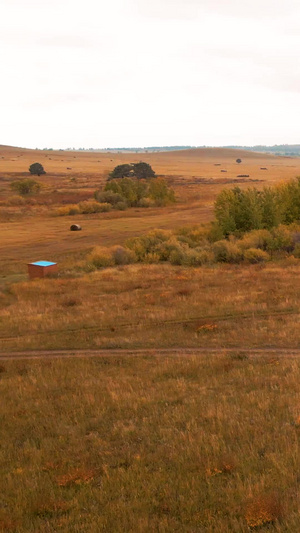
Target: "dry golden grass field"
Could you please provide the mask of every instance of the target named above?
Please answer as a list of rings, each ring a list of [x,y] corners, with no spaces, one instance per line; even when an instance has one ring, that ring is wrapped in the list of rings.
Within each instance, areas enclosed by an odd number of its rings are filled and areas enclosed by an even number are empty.
[[[300,176],[300,159],[224,149],[200,149],[175,152],[138,154],[35,151],[1,146],[0,151],[0,340],[1,448],[0,531],[20,533],[58,532],[165,533],[235,533],[251,531],[295,533],[300,532],[299,466],[300,412],[299,408],[300,350],[300,258],[282,256],[261,264],[211,264],[196,268],[161,264],[134,264],[105,268],[90,272],[81,268],[93,247],[115,245],[155,228],[175,230],[183,226],[208,223],[213,219],[213,205],[217,194],[225,187],[265,187]],[[174,188],[177,202],[169,207],[131,208],[124,211],[71,216],[57,216],[57,208],[92,198],[95,190],[102,187],[110,171],[119,163],[145,161]],[[39,161],[48,173],[37,178],[43,185],[39,195],[19,200],[9,187],[13,180],[29,176],[29,164]],[[59,277],[28,281],[27,263],[42,259],[59,262]],[[71,223],[82,224],[82,232],[69,232]],[[31,352],[45,354],[39,361],[25,356]],[[71,358],[76,350],[82,350],[81,357]]]
[[[300,428],[299,392],[300,362],[297,358],[229,352],[200,357],[192,354],[179,357],[133,356],[67,360],[5,361],[1,366],[1,429],[1,494],[0,531],[22,533],[76,532],[135,533],[209,532],[244,533],[251,531],[292,533],[300,530],[299,500]]]

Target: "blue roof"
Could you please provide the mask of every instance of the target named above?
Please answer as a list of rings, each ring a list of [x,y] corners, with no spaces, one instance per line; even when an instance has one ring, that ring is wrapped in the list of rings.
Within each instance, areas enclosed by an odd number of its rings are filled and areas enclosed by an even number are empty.
[[[41,260],[43,261],[38,261],[30,264],[32,264],[33,265],[45,267],[53,265],[54,265],[57,263],[46,261]]]

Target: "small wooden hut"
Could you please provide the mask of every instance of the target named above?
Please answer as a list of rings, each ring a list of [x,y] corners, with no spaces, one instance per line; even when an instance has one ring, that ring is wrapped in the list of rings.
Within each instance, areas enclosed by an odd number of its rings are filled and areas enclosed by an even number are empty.
[[[29,263],[28,266],[28,271],[29,277],[30,279],[37,278],[43,278],[47,276],[58,272],[58,270],[57,263],[41,260],[43,261],[38,261],[33,263]]]

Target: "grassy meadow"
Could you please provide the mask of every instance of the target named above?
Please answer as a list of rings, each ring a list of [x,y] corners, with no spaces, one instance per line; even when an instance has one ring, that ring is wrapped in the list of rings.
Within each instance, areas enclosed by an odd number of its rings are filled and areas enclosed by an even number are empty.
[[[300,294],[299,273],[300,259],[287,259],[277,263],[268,263],[264,265],[216,265],[212,267],[192,268],[175,267],[170,265],[144,265],[138,264],[105,269],[88,274],[62,279],[35,280],[15,283],[2,292],[0,303],[0,347],[2,352],[26,349],[82,349],[86,348],[103,349],[119,348],[128,349],[140,348],[205,347],[264,347],[297,348],[299,344],[299,302]]]
[[[300,421],[299,398],[300,360],[297,355],[299,347],[300,258],[283,253],[259,264],[208,264],[198,267],[139,263],[89,270],[86,261],[95,247],[111,247],[155,228],[171,230],[212,221],[215,197],[224,188],[273,185],[300,175],[300,159],[222,149],[201,149],[176,152],[136,154],[39,151],[0,147],[0,354],[1,426],[0,531],[17,533],[60,532],[204,533],[262,531],[299,532],[299,453]],[[95,190],[103,187],[110,171],[118,164],[136,162],[144,160],[175,189],[176,203],[166,207],[137,208],[76,216],[57,216],[58,210],[92,198]],[[9,187],[14,180],[29,177],[28,166],[38,160],[48,173],[37,178],[43,185],[40,194],[19,198]],[[47,279],[28,280],[27,263],[43,259],[58,262],[60,276]],[[59,351],[83,350],[81,357],[60,357]],[[25,356],[45,350],[50,351],[45,358],[36,359]],[[69,232],[72,223],[80,223],[82,232]],[[84,357],[84,351],[99,351],[99,357]],[[14,352],[22,352],[25,359],[14,358]],[[123,355],[113,353],[121,348]],[[170,350],[164,356],[160,349]]]
[[[186,355],[179,357],[132,356],[74,360],[6,361],[1,364],[1,395],[7,400],[1,403],[1,493],[0,530],[17,532],[142,532],[246,532],[250,530],[288,532],[299,530],[299,437],[299,393],[300,359],[234,353],[207,355]]]

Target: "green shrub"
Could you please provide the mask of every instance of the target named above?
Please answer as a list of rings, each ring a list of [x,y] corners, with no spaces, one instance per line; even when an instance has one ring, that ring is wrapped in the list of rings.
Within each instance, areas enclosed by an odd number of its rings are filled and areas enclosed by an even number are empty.
[[[115,211],[116,210],[125,211],[128,207],[127,203],[124,201],[119,201],[121,202],[117,202],[114,206]]]
[[[156,253],[158,253],[161,261],[168,261],[170,258],[171,253],[174,251],[182,251],[182,247],[180,243],[178,241],[174,235],[167,240],[160,243],[156,248]]]
[[[35,180],[30,178],[26,179],[24,179],[13,181],[10,186],[12,190],[16,191],[19,195],[25,196],[29,195],[36,194],[40,191],[41,187],[41,184]]]
[[[184,255],[183,262],[182,264],[188,266],[192,266],[196,267],[213,261],[214,259],[214,255],[208,251],[206,250],[205,250],[187,249]]]
[[[266,261],[268,261],[270,258],[269,254],[265,251],[261,249],[255,248],[250,248],[244,251],[244,259],[250,263],[254,264]]]
[[[95,247],[91,253],[89,254],[87,258],[88,264],[90,263],[93,265],[97,268],[99,268],[113,266],[115,263],[114,259],[112,255],[112,251],[108,248],[104,247]]]
[[[154,252],[148,252],[150,253],[146,253],[144,257],[144,262],[148,264],[152,264],[159,263],[160,259],[160,257],[158,253]]]
[[[145,197],[138,201],[138,207],[147,208],[155,206],[155,203],[151,198]]]
[[[213,247],[213,251],[216,261],[220,262],[237,263],[241,261],[243,257],[242,251],[239,248],[235,243],[225,240],[214,242]]]
[[[172,250],[169,257],[169,260],[172,265],[183,265],[185,260],[185,256],[186,254],[184,249],[182,248],[178,248],[173,250]]]
[[[129,178],[124,178],[122,179],[115,179],[107,182],[105,187],[105,191],[109,191],[119,195],[120,195],[123,199],[118,201],[125,201],[129,206],[134,207],[138,206],[141,199],[147,196],[148,189],[148,185],[146,182]]]
[[[273,252],[274,251],[292,251],[293,247],[293,238],[291,233],[286,226],[281,225],[276,228],[272,229],[271,234],[272,237],[267,246],[267,251]]]
[[[155,202],[155,205],[160,207],[168,205],[175,202],[175,194],[173,189],[168,186],[166,181],[162,178],[158,178],[154,180],[151,180],[148,193],[150,198]]]
[[[296,243],[294,248],[293,253],[294,257],[299,258],[300,258],[300,243]]]
[[[68,204],[70,205],[60,207],[56,209],[56,214],[59,216],[75,215],[80,214],[80,210],[78,205],[76,204]]]
[[[105,190],[103,191],[95,191],[94,196],[94,198],[98,201],[96,202],[112,204],[115,208],[117,204],[121,202],[125,202],[125,200],[123,196],[110,190]]]
[[[81,214],[90,214],[110,211],[112,208],[110,204],[108,203],[100,203],[96,201],[83,201],[78,204],[78,206]]]
[[[207,228],[196,226],[192,227],[183,227],[176,231],[176,235],[179,242],[187,244],[190,248],[195,248],[201,246],[207,246],[209,243],[207,236],[208,236],[208,232]]]
[[[159,248],[163,242],[168,241],[172,236],[172,232],[170,231],[156,229],[149,232],[146,235],[129,239],[125,243],[128,248],[134,251],[137,257],[138,261],[144,261],[146,256],[146,255],[154,253],[159,254]]]
[[[269,230],[263,229],[258,230],[254,230],[250,232],[245,234],[242,239],[238,241],[238,245],[239,245],[241,249],[245,250],[251,248],[259,248],[263,250],[266,250],[268,246],[272,239],[272,235]]]

